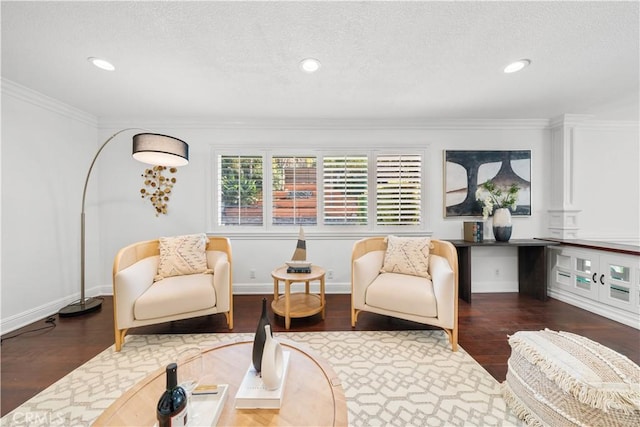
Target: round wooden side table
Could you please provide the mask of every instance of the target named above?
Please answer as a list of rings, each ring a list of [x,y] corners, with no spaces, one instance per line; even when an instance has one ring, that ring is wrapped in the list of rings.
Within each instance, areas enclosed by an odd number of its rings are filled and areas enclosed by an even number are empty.
[[[287,266],[283,266],[276,269],[271,273],[274,282],[274,299],[272,305],[273,312],[285,318],[285,328],[290,329],[291,318],[307,317],[319,313],[325,318],[325,270],[318,266],[312,264],[310,273],[287,273]],[[316,294],[310,293],[310,281],[320,281],[320,295]],[[305,292],[291,292],[291,283],[305,283]],[[284,282],[284,294],[280,295],[280,281]]]

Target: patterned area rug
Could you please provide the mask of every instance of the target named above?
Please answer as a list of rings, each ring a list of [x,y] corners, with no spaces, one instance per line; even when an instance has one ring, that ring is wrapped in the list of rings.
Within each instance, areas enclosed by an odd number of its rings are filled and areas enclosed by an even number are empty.
[[[510,426],[521,425],[519,420],[508,410],[502,397],[498,382],[461,348],[455,353],[451,352],[446,335],[443,331],[428,330],[422,331],[325,332],[279,333],[273,335],[303,343],[328,361],[341,380],[347,401],[349,426]],[[179,347],[190,344],[207,345],[253,338],[253,334],[223,334],[162,335],[129,335],[120,353],[115,353],[111,347],[2,418],[2,426],[72,425],[79,426],[89,425],[120,395],[147,375],[170,361]]]

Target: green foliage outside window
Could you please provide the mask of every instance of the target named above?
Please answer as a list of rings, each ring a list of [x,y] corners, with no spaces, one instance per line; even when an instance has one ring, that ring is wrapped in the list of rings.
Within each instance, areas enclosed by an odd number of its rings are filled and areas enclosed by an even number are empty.
[[[262,197],[262,159],[254,157],[223,157],[221,165],[221,179],[222,201],[225,206],[250,206],[259,202]]]

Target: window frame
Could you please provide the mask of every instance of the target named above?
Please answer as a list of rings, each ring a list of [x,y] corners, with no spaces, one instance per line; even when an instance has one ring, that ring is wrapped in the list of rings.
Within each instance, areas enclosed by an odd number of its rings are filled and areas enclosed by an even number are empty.
[[[401,234],[426,232],[428,223],[427,188],[427,149],[422,147],[403,146],[395,149],[368,148],[330,149],[262,148],[258,147],[228,148],[211,148],[211,171],[209,182],[211,190],[208,198],[207,213],[210,223],[208,228],[211,233],[224,233],[230,235],[240,235],[250,233],[271,234],[276,235],[281,233],[287,235],[299,231],[300,225],[273,225],[273,188],[272,163],[274,157],[316,157],[317,209],[317,225],[302,225],[306,232],[325,234],[346,233],[356,235],[379,233],[383,234],[396,233]],[[370,172],[377,169],[377,159],[378,155],[419,155],[421,160],[420,195],[420,221],[415,225],[377,225],[377,173]],[[221,225],[219,216],[221,184],[219,180],[218,162],[219,156],[249,156],[262,157],[263,165],[263,224],[259,226]],[[342,224],[324,225],[324,193],[323,162],[325,156],[366,156],[368,160],[367,221],[366,225]]]

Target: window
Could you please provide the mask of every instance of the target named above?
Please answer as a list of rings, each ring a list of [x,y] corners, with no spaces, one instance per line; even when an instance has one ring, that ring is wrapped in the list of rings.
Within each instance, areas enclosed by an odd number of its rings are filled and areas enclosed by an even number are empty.
[[[291,155],[271,154],[265,150],[256,155],[256,151],[247,155],[217,154],[217,201],[213,205],[218,206],[216,221],[219,226],[276,228],[287,226],[310,226],[325,229],[347,226],[359,229],[375,229],[393,227],[420,227],[424,222],[422,215],[424,205],[422,180],[423,154],[417,151],[388,153],[371,150],[358,154],[326,153],[319,151],[312,155],[295,156]]]
[[[228,225],[261,226],[263,222],[263,211],[262,207],[263,195],[263,177],[262,156],[220,156],[218,168],[219,173],[218,177],[220,201],[219,225]]]
[[[367,224],[368,203],[367,199],[368,177],[368,161],[367,156],[329,156],[323,158],[323,192],[324,208],[323,223],[327,225],[348,224]]]
[[[422,163],[420,155],[378,155],[376,161],[376,176],[377,192],[376,196],[377,216],[377,225],[416,225],[420,223],[421,213],[421,169]]]
[[[273,225],[316,225],[318,208],[317,197],[317,170],[315,157],[297,157],[275,156],[272,159],[272,221]]]

